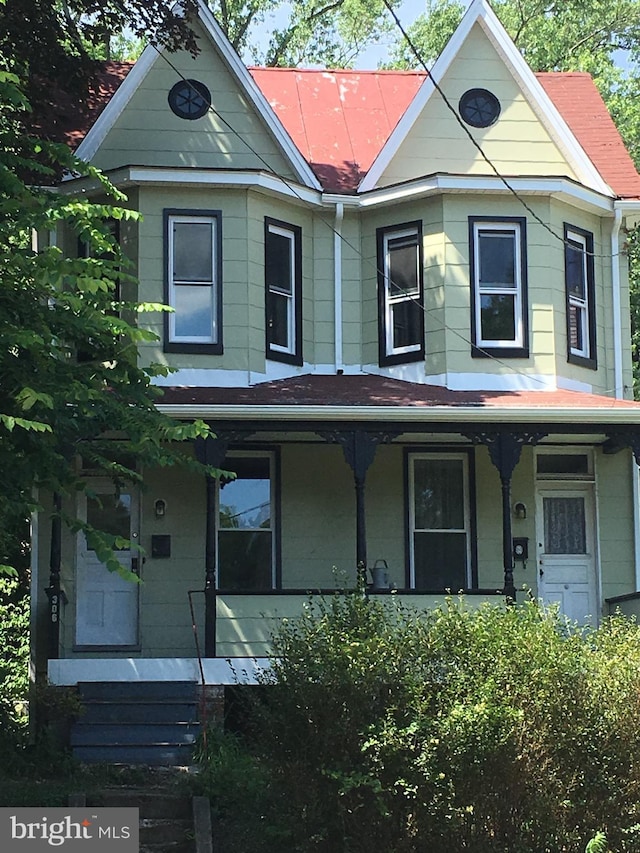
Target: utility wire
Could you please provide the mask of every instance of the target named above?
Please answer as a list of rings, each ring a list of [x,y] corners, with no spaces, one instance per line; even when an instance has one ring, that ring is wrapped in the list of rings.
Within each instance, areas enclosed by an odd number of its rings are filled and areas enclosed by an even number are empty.
[[[447,107],[466,136],[495,175],[533,218],[557,240],[561,242],[565,247],[571,245],[563,236],[559,234],[538,215],[498,169],[494,163],[487,155],[462,119],[459,113],[444,91],[440,83],[436,80],[417,47],[404,27],[389,0],[381,0],[393,18],[396,25],[407,45]],[[596,253],[585,249],[585,254],[594,258],[612,259],[623,254],[619,252],[614,255],[610,253]]]
[[[308,209],[312,211],[328,229],[353,251],[360,260],[375,270],[376,275],[388,280],[391,286],[401,293],[405,291],[392,281],[378,265],[368,258],[341,233],[337,231],[328,219],[300,194],[293,183],[273,169],[270,163],[249,142],[246,137],[237,131],[224,116],[217,111],[209,99],[205,98],[202,92],[194,87],[190,81],[168,57],[166,51],[151,43],[158,56],[166,62],[180,80],[191,88],[198,97],[203,98],[208,109],[265,167],[273,175]],[[491,352],[479,346],[464,334],[437,318],[432,318],[438,322],[442,330],[450,332],[491,361],[505,368],[513,375],[517,375],[548,389],[548,383],[534,375],[518,370],[511,364],[501,359]],[[458,118],[460,124],[481,152],[496,174],[513,194],[551,234],[564,244],[565,240],[554,233],[525,203],[486,157],[467,129]],[[420,309],[425,316],[429,316],[429,310],[418,298],[409,297]],[[614,394],[616,389],[612,388],[602,392],[606,394]],[[386,6],[388,0],[383,0]],[[449,108],[453,109],[448,103]]]

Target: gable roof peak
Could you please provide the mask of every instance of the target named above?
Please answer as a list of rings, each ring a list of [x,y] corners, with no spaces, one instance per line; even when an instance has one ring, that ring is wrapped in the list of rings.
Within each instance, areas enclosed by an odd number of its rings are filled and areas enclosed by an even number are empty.
[[[459,25],[434,64],[421,87],[359,186],[360,191],[368,191],[376,188],[381,178],[428,102],[439,88],[440,83],[467,41],[475,25],[480,26],[549,135],[584,185],[602,194],[610,196],[614,194],[589,158],[551,99],[517,48],[487,0],[472,0]]]

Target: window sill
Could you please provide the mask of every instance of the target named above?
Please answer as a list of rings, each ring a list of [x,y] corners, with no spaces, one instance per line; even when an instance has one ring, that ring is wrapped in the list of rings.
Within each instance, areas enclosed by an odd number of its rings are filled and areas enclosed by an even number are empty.
[[[572,354],[569,354],[567,358],[568,363],[578,366],[593,370],[597,370],[597,359],[580,356]]]
[[[480,347],[472,344],[471,353],[472,358],[529,358],[530,353],[528,347],[492,347],[486,346]]]
[[[211,355],[223,355],[223,347],[221,343],[204,343],[200,344],[192,343],[165,342],[163,348],[164,353],[177,353]]]

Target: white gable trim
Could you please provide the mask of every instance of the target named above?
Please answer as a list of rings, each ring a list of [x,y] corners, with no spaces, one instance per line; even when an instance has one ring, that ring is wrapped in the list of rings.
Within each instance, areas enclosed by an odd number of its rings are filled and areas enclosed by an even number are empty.
[[[523,91],[530,105],[581,181],[598,192],[611,197],[616,196],[600,175],[514,44],[486,0],[473,0],[457,29],[432,67],[431,76],[427,77],[360,184],[359,191],[364,192],[374,189],[436,89],[433,80],[440,83],[468,37],[475,22],[479,24],[504,61],[510,72]]]
[[[211,37],[227,67],[240,84],[271,132],[275,140],[279,144],[301,182],[314,189],[321,190],[321,185],[312,170],[295,145],[274,111],[224,34],[212,13],[202,0],[198,0],[200,18]]]
[[[157,58],[157,51],[150,44],[145,49],[98,118],[89,130],[76,151],[78,158],[87,162],[91,161],[137,89],[142,83]]]
[[[200,20],[223,61],[265,123],[274,140],[279,147],[301,183],[315,190],[322,190],[321,185],[312,170],[295,145],[282,124],[217,23],[213,15],[202,1],[198,0]],[[85,137],[76,152],[78,157],[88,162],[92,160],[111,129],[126,107],[129,101],[165,48],[158,48],[148,45],[136,63]]]

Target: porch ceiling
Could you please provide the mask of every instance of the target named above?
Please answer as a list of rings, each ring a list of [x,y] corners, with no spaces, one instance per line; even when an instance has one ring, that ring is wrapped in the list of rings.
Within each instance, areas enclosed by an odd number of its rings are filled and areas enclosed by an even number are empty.
[[[414,383],[372,375],[306,375],[282,380],[262,383],[249,387],[166,387],[157,407],[171,416],[232,421],[286,422],[289,428],[311,422],[377,422],[403,424],[412,431],[428,426],[430,431],[452,430],[454,423],[468,428],[472,424],[532,424],[553,427],[552,432],[567,433],[581,432],[591,434],[598,428],[613,426],[636,428],[640,423],[640,403],[575,391],[454,391],[438,386]]]

